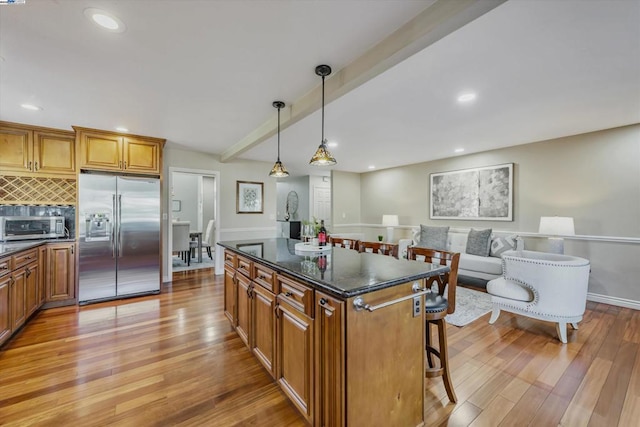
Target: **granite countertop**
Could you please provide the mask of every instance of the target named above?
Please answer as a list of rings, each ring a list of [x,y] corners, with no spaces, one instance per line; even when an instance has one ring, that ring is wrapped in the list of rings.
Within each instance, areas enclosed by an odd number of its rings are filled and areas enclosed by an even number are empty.
[[[359,253],[354,250],[336,247],[321,253],[296,253],[295,246],[300,240],[285,238],[274,238],[272,239],[254,239],[250,240],[218,242],[219,245],[239,253],[246,257],[297,278],[317,289],[342,298],[347,298],[390,287],[399,284],[443,273],[449,271],[449,267],[422,262],[410,261],[372,253]],[[320,270],[326,265],[325,271]]]
[[[75,242],[75,239],[50,239],[48,240],[30,240],[20,241],[0,242],[0,256],[8,256],[22,251],[28,249],[42,245],[43,244],[52,243]]]

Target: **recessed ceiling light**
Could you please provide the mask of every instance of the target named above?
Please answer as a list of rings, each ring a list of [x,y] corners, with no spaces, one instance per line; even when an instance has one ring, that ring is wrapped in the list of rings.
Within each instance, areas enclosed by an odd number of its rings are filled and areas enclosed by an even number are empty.
[[[477,93],[468,92],[470,93],[466,93],[462,94],[457,98],[458,102],[463,103],[468,103],[475,100],[477,95],[475,94]]]
[[[124,24],[120,19],[113,15],[107,12],[100,9],[94,8],[88,8],[84,10],[84,15],[94,23],[102,28],[112,32],[122,33],[126,30],[126,26]]]
[[[328,147],[333,148],[337,147],[338,145],[338,143],[333,141],[327,143]]]
[[[128,129],[124,127],[117,127],[116,130],[122,132],[129,132],[129,129]]]
[[[26,109],[34,111],[39,111],[43,108],[38,106],[31,104],[24,103],[26,104],[21,104],[21,107]]]
[[[461,153],[465,151],[464,148],[458,148],[453,151],[456,153]]]
[[[371,169],[369,170],[374,169],[375,169],[375,166],[374,165],[370,165],[369,167],[368,165],[368,169]]]

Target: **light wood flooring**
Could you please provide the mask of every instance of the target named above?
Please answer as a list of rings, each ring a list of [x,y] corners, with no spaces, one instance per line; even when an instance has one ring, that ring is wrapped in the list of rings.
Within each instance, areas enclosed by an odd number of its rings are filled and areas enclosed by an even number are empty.
[[[216,426],[252,425],[259,426],[293,426],[306,425],[291,404],[234,333],[222,313],[223,282],[208,269],[174,274],[174,280],[160,295],[99,304],[42,311],[0,351],[0,425],[17,426]],[[640,311],[590,303],[579,331],[569,331],[569,344],[563,345],[556,339],[554,325],[503,312],[496,325],[487,325],[488,315],[463,328],[448,326],[453,382],[459,400],[456,405],[449,403],[441,379],[427,380],[426,418],[428,426],[588,426],[640,426]]]

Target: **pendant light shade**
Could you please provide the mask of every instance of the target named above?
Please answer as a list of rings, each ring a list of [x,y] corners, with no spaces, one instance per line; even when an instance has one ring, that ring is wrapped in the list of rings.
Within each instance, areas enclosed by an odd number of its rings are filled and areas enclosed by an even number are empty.
[[[282,178],[290,176],[288,172],[280,160],[280,109],[285,106],[284,102],[280,101],[274,101],[272,105],[278,110],[278,120],[277,139],[278,143],[277,160],[274,165],[269,175],[269,176],[277,178]]]
[[[325,93],[325,77],[331,74],[332,71],[330,66],[326,65],[318,65],[315,70],[316,74],[322,77],[322,131],[321,142],[318,148],[309,163],[316,166],[329,166],[334,165],[338,162],[331,154],[328,149],[326,144],[327,142],[324,136],[324,115]]]

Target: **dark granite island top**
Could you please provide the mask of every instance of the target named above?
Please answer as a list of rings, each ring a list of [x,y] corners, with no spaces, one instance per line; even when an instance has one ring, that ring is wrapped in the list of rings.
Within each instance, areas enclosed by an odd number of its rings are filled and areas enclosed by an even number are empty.
[[[422,262],[411,261],[370,253],[359,253],[351,249],[335,247],[328,251],[320,253],[296,253],[295,245],[299,240],[283,238],[217,242],[221,246],[227,248],[248,258],[294,277],[319,290],[324,291],[341,298],[348,298],[391,287],[395,285],[436,275],[449,271],[448,267]],[[325,272],[320,269],[326,265]],[[324,255],[326,259],[320,259]]]

